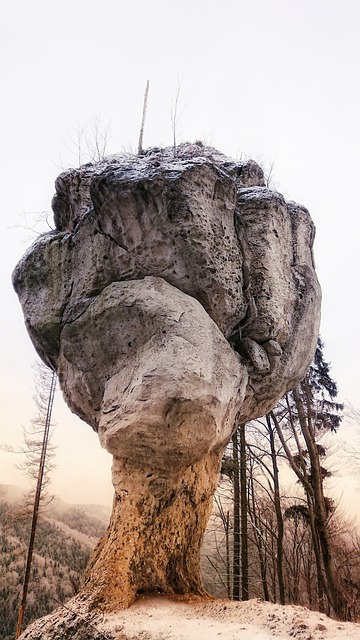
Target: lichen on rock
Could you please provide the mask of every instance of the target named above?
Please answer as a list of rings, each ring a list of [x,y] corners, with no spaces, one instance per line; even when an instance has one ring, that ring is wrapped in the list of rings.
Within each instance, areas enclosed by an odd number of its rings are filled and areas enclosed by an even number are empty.
[[[53,205],[56,229],[38,238],[14,270],[13,281],[23,309],[27,330],[40,357],[57,371],[67,405],[99,434],[101,444],[113,454],[114,508],[109,530],[101,542],[88,569],[84,592],[92,606],[108,609],[130,605],[139,591],[203,593],[199,568],[199,551],[216,484],[221,454],[237,424],[265,414],[289,388],[304,376],[315,350],[320,318],[320,293],[312,255],[314,227],[307,210],[264,186],[263,173],[257,163],[235,161],[206,146],[185,144],[176,149],[151,149],[139,156],[115,156],[62,173],[57,180]]]

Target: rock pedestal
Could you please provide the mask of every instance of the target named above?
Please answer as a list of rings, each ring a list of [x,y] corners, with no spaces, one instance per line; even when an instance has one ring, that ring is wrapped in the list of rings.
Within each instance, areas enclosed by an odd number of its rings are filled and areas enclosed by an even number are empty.
[[[96,608],[106,612],[131,605],[136,596],[145,593],[165,593],[206,595],[202,585],[200,571],[200,549],[207,522],[211,512],[213,494],[216,488],[221,452],[213,452],[170,478],[152,479],[128,469],[123,462],[114,459],[113,470],[115,493],[112,517],[108,531],[98,545],[86,571],[84,589],[91,609]]]
[[[199,569],[199,551],[217,481],[222,452],[237,424],[265,414],[285,392],[303,378],[315,350],[320,318],[320,293],[312,256],[314,228],[307,210],[265,187],[261,168],[253,162],[237,162],[201,145],[180,145],[174,158],[173,149],[151,149],[140,156],[112,156],[97,164],[66,171],[57,178],[53,206],[56,229],[38,238],[14,270],[13,282],[20,299],[30,337],[43,360],[57,372],[67,405],[97,432],[101,443],[113,456],[114,507],[108,531],[99,544],[87,570],[83,594],[90,608],[109,610],[129,606],[140,592],[203,594]]]

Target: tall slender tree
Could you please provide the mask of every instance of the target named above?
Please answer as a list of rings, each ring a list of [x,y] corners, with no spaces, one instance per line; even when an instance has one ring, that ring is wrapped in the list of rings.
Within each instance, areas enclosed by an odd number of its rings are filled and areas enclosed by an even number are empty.
[[[232,436],[233,473],[233,553],[233,585],[232,596],[235,601],[240,601],[240,481],[239,454],[238,431],[237,429]]]
[[[239,426],[240,446],[240,493],[241,515],[241,597],[243,601],[249,599],[249,565],[248,542],[248,532],[247,528],[248,518],[248,499],[247,476],[246,436],[246,424],[244,423]]]
[[[281,505],[280,489],[279,472],[275,440],[274,428],[271,423],[270,417],[267,414],[266,418],[266,422],[269,438],[272,465],[273,491],[274,507],[276,515],[277,525],[277,530],[276,543],[277,551],[276,562],[279,591],[280,603],[285,605],[285,589],[283,567],[283,545],[284,529]]]
[[[51,424],[51,419],[56,383],[56,376],[55,372],[50,372],[47,376],[42,368],[41,375],[42,385],[36,398],[37,407],[39,412],[35,420],[35,424],[39,430],[38,434],[42,426],[42,435],[41,448],[40,453],[36,449],[31,452],[31,461],[27,470],[33,476],[36,455],[39,453],[38,464],[37,479],[34,497],[30,535],[28,546],[23,585],[16,632],[16,638],[20,637],[22,628],[27,599],[33,555],[36,529],[39,512],[39,508],[46,474],[46,470],[47,450],[49,441]]]
[[[292,469],[296,474],[304,489],[307,500],[309,526],[311,530],[317,566],[319,603],[319,608],[324,608],[323,591],[326,595],[328,602],[337,617],[347,619],[347,604],[343,589],[339,580],[334,561],[329,526],[329,519],[331,512],[331,504],[325,495],[323,483],[328,473],[321,463],[321,455],[324,451],[317,441],[318,436],[326,431],[336,431],[341,421],[342,404],[336,402],[337,392],[337,385],[330,375],[330,365],[323,359],[323,342],[319,339],[314,360],[304,380],[286,396],[287,425],[291,427],[297,450],[295,454],[289,450],[280,421],[284,417],[283,408],[273,411],[269,415],[283,446]]]

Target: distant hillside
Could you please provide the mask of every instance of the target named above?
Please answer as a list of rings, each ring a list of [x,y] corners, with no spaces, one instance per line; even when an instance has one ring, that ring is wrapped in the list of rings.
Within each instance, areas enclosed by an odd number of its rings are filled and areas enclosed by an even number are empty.
[[[111,514],[108,507],[93,505],[69,505],[56,499],[44,511],[39,517],[35,543],[35,550],[24,627],[31,621],[50,612],[58,605],[56,601],[64,602],[77,591],[92,550],[105,530]],[[0,640],[13,640],[15,632],[22,587],[25,562],[30,530],[30,517],[23,514],[22,508],[23,492],[16,487],[8,485],[0,485]]]

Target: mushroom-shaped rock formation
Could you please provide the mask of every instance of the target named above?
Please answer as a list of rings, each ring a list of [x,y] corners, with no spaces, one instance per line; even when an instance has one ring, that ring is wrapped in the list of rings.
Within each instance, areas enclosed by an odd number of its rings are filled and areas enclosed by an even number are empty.
[[[320,291],[314,268],[312,252],[314,228],[307,210],[264,186],[263,174],[257,163],[235,161],[208,147],[186,144],[176,149],[151,149],[139,156],[112,156],[100,162],[64,172],[57,178],[53,207],[56,229],[38,238],[14,270],[13,281],[23,309],[28,331],[39,356],[57,372],[67,405],[98,433],[101,444],[113,455],[114,506],[108,531],[100,542],[87,569],[83,595],[91,605],[107,610],[129,606],[139,592],[203,593],[199,565],[199,552],[217,481],[221,455],[236,425],[265,414],[289,388],[304,376],[314,352],[318,334],[320,310]]]

